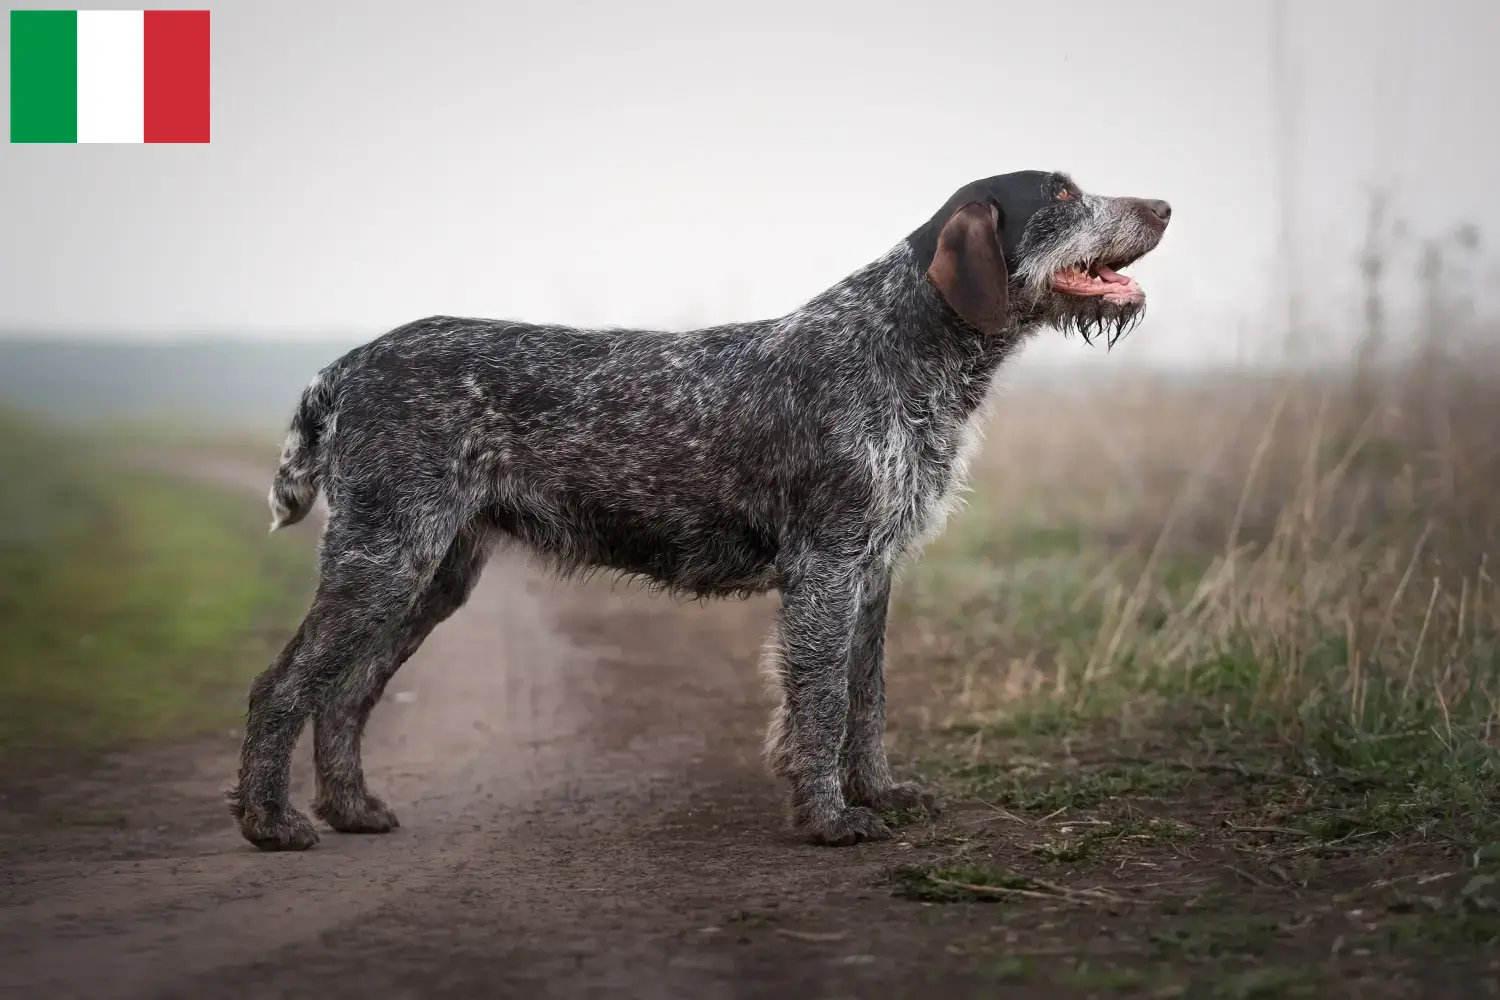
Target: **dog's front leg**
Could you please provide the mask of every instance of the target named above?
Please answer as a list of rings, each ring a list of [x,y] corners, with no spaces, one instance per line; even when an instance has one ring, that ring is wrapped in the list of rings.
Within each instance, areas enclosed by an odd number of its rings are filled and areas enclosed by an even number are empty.
[[[884,672],[884,650],[893,571],[881,562],[868,567],[864,576],[848,668],[849,720],[843,757],[844,793],[849,804],[867,806],[879,812],[918,809],[931,813],[936,811],[935,798],[913,783],[894,783],[883,744],[886,708]]]
[[[783,701],[772,723],[768,741],[768,755],[773,771],[791,782],[792,820],[797,829],[815,843],[842,845],[890,837],[890,830],[872,809],[846,804],[840,776],[840,758],[847,734],[849,702],[849,659],[861,602],[863,576],[858,565],[832,559],[814,558],[801,565],[795,578],[782,588],[782,606],[778,624],[776,673]]]

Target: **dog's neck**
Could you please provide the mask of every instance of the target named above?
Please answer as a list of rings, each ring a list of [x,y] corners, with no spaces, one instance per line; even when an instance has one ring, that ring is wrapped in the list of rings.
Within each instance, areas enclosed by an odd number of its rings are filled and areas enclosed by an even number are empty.
[[[984,403],[998,368],[1044,325],[1041,321],[1018,314],[1013,325],[998,333],[985,334],[962,320],[926,279],[915,249],[905,240],[882,257],[844,279],[808,303],[799,313],[820,318],[836,313],[839,326],[861,342],[875,364],[910,395],[966,418]]]

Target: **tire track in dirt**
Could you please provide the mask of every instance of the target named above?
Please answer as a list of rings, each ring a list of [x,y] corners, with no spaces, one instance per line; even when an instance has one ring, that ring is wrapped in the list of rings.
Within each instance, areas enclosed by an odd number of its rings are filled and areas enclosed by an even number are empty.
[[[899,842],[836,851],[799,844],[783,830],[781,791],[764,773],[757,752],[766,709],[753,662],[773,609],[769,600],[687,606],[599,584],[556,587],[522,560],[500,553],[467,606],[439,630],[397,676],[371,723],[365,756],[372,787],[395,806],[404,826],[389,837],[352,837],[327,832],[315,851],[265,855],[241,841],[217,795],[235,768],[232,740],[124,759],[106,776],[58,792],[131,817],[127,830],[60,835],[20,820],[0,838],[0,993],[34,997],[279,996],[753,997],[909,996],[925,996],[938,982],[959,983],[913,951],[939,953],[951,913],[918,927],[875,886],[881,868],[903,856]],[[197,476],[262,490],[263,475],[224,461],[192,468]],[[310,755],[305,737],[295,771],[297,798],[311,796]]]

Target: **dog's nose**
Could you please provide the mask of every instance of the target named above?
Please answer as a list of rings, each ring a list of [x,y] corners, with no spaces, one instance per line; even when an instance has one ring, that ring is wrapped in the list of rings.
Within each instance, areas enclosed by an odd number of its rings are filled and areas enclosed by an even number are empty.
[[[1145,200],[1145,206],[1165,224],[1169,222],[1171,217],[1172,211],[1170,204],[1166,201],[1162,200]]]

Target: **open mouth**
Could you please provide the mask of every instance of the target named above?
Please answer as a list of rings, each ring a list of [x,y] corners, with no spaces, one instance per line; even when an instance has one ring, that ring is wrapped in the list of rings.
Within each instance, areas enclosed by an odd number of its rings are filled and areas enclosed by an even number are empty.
[[[1145,293],[1134,279],[1100,262],[1085,265],[1077,265],[1056,271],[1052,276],[1052,289],[1063,294],[1084,297],[1098,297],[1109,302],[1124,304],[1137,303],[1144,300]]]

